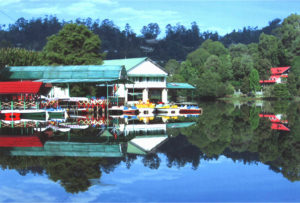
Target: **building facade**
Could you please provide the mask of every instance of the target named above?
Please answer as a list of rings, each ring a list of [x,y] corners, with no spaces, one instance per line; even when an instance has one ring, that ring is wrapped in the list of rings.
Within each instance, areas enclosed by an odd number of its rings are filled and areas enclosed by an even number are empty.
[[[154,98],[154,95],[159,97],[159,100],[167,104],[168,100],[167,78],[168,74],[163,68],[147,57],[141,58],[118,59],[114,60],[104,60],[104,65],[119,65],[124,66],[127,72],[128,79],[134,83],[130,84],[119,84],[116,93],[119,97],[124,97],[126,103],[135,103],[141,100],[145,102]]]

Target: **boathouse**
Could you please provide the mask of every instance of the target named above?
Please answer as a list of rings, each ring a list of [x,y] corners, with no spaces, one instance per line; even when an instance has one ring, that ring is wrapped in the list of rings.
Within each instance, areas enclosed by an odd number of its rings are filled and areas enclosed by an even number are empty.
[[[81,83],[88,83],[92,85],[103,84],[114,84],[119,83],[128,82],[126,69],[120,65],[108,66],[104,65],[70,65],[66,66],[17,66],[5,67],[1,72],[2,80],[7,81],[19,81],[26,80],[38,82],[41,82],[49,85],[47,86],[52,86],[47,96],[51,98],[57,97],[62,98],[70,97],[70,84]]]
[[[130,84],[119,84],[116,92],[119,97],[124,97],[126,103],[135,103],[141,100],[144,102],[155,99],[164,103],[168,103],[168,89],[193,89],[196,88],[186,83],[167,83],[167,78],[168,74],[166,70],[152,60],[146,57],[140,58],[132,58],[122,59],[108,60],[104,60],[104,65],[124,66],[127,72],[128,79],[134,83]]]
[[[168,73],[159,64],[146,57],[141,58],[118,59],[112,60],[104,60],[104,65],[77,65],[55,66],[12,66],[3,68],[0,73],[2,81],[22,81],[26,80],[38,82],[42,82],[44,86],[51,87],[49,92],[43,95],[49,98],[70,98],[70,85],[88,83],[92,86],[102,87],[102,92],[107,97],[109,96],[124,99],[125,103],[136,103],[141,100],[144,102],[150,101],[168,103],[168,90],[185,89],[194,89],[196,88],[186,83],[167,83],[167,79]]]

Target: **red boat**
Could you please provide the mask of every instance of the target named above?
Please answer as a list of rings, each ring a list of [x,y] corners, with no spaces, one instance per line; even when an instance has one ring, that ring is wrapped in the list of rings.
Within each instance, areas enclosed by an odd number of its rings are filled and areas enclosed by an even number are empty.
[[[180,106],[179,109],[180,109],[179,112],[181,114],[202,114],[202,109],[197,106],[191,105],[183,105],[185,106]]]

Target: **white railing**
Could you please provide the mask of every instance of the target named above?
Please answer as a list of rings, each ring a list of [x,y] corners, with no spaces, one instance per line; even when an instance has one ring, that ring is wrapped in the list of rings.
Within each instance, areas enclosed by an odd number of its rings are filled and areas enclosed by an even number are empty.
[[[135,84],[126,84],[126,88],[166,88],[166,82],[135,82]]]

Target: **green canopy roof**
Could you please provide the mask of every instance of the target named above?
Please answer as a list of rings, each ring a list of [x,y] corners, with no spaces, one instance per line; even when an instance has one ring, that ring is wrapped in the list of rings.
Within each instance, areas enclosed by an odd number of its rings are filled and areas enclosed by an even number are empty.
[[[122,80],[127,80],[127,73],[124,67],[120,65],[118,66],[94,65],[69,65],[67,66],[18,66],[6,67],[0,72],[4,80],[35,80],[39,81],[56,83],[71,82],[106,82]]]
[[[182,128],[189,127],[195,124],[195,122],[184,122],[182,123],[167,123],[167,128]]]
[[[167,83],[167,88],[170,89],[195,89],[195,87],[187,83]]]
[[[147,57],[144,57],[140,58],[136,58],[120,59],[108,60],[104,60],[104,65],[117,66],[121,66],[119,65],[125,66],[126,71],[128,71],[133,68],[145,61],[147,60]]]

